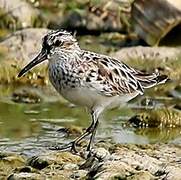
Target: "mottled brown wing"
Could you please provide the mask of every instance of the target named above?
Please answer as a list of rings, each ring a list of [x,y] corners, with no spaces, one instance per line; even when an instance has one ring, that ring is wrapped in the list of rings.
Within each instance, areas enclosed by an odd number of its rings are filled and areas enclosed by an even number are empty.
[[[138,80],[134,77],[134,73],[133,75],[134,70],[123,63],[115,59],[108,57],[109,56],[100,55],[93,53],[85,52],[82,58],[86,61],[83,61],[79,68],[75,68],[79,71],[78,73],[82,72],[82,83],[86,86],[90,87],[96,90],[100,93],[107,96],[112,96],[126,94],[132,93],[136,91],[140,92],[141,94],[143,91],[141,85]]]

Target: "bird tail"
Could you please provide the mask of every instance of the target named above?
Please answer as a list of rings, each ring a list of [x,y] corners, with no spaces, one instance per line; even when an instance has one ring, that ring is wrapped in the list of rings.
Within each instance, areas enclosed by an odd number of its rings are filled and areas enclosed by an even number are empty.
[[[137,80],[138,80],[141,85],[144,88],[142,89],[150,88],[156,85],[165,83],[168,79],[169,78],[165,75],[160,75],[155,73],[151,74],[146,74],[140,73],[142,74],[137,74],[135,75]]]

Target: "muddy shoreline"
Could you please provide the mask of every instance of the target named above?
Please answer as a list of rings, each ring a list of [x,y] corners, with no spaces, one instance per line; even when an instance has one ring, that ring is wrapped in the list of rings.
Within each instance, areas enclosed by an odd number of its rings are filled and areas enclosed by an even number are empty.
[[[103,142],[98,142],[94,150],[92,150],[90,158],[80,157],[86,154],[80,147],[81,156],[73,154],[67,151],[63,152],[46,150],[48,151],[35,157],[28,158],[24,156],[18,154],[1,152],[0,157],[0,162],[1,166],[0,170],[2,179],[8,178],[9,180],[22,179],[49,179],[47,178],[56,179],[87,179],[102,179],[106,180],[111,179],[143,179],[147,180],[154,179],[180,180],[181,174],[181,158],[181,146],[172,144],[149,144],[145,145],[125,144],[114,144]]]

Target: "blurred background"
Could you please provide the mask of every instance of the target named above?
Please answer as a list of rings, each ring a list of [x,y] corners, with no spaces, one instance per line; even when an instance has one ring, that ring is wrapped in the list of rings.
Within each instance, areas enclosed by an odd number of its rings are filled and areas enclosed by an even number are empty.
[[[48,147],[53,143],[65,143],[79,134],[87,127],[90,122],[87,113],[83,108],[77,107],[67,102],[57,94],[48,81],[46,62],[35,68],[20,79],[16,77],[21,68],[31,60],[36,54],[40,50],[42,37],[51,29],[65,29],[75,34],[79,42],[81,48],[112,56],[134,67],[146,72],[151,72],[155,71],[169,76],[170,80],[167,84],[156,87],[149,90],[143,95],[128,103],[125,107],[107,112],[103,117],[97,135],[97,141],[109,140],[118,143],[140,143],[140,144],[161,142],[168,143],[181,143],[181,41],[181,2],[178,0],[173,1],[169,0],[68,0],[0,0],[0,150],[19,152],[29,155],[44,151],[44,147]]]

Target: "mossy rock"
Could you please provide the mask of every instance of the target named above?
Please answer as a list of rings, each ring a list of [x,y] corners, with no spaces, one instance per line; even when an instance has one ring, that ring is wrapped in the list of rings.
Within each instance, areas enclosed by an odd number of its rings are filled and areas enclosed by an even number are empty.
[[[173,127],[181,127],[181,111],[180,111],[176,109],[168,108],[165,108],[161,109],[157,109],[146,112],[141,113],[137,115],[136,115],[129,119],[129,121],[133,126],[138,127]]]

